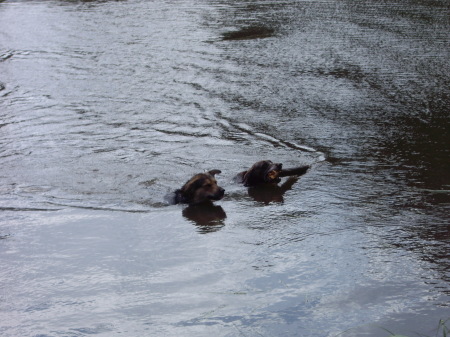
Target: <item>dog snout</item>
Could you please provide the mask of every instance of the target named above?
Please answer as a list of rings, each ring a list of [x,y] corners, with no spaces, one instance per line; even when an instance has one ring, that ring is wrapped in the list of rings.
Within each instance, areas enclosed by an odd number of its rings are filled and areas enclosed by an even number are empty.
[[[219,200],[223,198],[225,193],[225,189],[222,188],[218,186],[217,190],[211,197],[212,200]]]
[[[219,187],[219,193],[218,193],[220,197],[223,197],[225,193],[225,189],[221,187]]]

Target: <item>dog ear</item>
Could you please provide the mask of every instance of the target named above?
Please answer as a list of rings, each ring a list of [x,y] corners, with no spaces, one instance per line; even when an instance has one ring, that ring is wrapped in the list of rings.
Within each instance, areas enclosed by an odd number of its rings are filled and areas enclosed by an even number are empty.
[[[220,174],[221,172],[220,170],[216,169],[212,170],[211,169],[208,173],[213,176],[217,175],[215,174]]]

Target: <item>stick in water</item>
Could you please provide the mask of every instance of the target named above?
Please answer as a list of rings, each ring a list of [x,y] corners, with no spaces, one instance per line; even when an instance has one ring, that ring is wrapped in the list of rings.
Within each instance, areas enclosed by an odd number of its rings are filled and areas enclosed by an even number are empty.
[[[282,169],[279,174],[278,177],[283,177],[296,175],[298,176],[302,175],[306,173],[310,167],[311,166],[301,166],[299,167],[283,169]]]

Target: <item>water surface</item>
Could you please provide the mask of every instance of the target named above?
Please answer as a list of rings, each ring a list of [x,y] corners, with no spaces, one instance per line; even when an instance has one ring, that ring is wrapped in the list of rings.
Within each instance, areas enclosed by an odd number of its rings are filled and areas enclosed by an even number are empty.
[[[439,320],[450,318],[449,302],[450,118],[449,6],[445,1],[196,1],[47,1],[0,1],[0,280],[0,331],[3,336],[339,336],[387,336],[385,329],[407,335],[435,335]],[[309,164],[313,167],[285,192],[248,190],[232,183],[232,176],[264,158],[289,166]],[[220,168],[219,184],[227,190],[225,198],[208,209],[165,204],[163,195],[181,186],[192,174]]]

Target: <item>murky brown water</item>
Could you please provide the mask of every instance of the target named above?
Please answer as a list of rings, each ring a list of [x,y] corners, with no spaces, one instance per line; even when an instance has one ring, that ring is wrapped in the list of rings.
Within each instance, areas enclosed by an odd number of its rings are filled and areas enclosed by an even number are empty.
[[[0,332],[2,336],[335,336],[388,336],[383,328],[401,334],[435,336],[439,320],[449,318],[450,113],[450,11],[446,1],[157,1],[0,1]],[[313,168],[287,191],[248,190],[231,182],[233,175],[266,158],[289,165],[311,164]],[[194,173],[217,168],[223,171],[218,180],[227,196],[210,209],[165,205],[164,194],[181,186]]]

